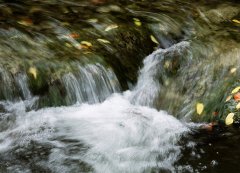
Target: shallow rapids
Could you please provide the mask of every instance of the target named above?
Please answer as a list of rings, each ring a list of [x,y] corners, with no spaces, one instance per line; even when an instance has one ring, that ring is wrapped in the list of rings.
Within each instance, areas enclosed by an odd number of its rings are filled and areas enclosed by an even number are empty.
[[[146,173],[154,171],[175,172],[180,171],[184,172],[184,168],[175,165],[181,155],[181,151],[185,146],[179,144],[182,138],[191,131],[186,124],[164,111],[158,111],[154,108],[150,108],[158,95],[158,90],[161,89],[159,80],[164,76],[163,61],[168,57],[173,57],[184,56],[183,52],[189,47],[189,43],[183,41],[167,49],[160,49],[148,56],[144,62],[144,66],[139,75],[139,81],[136,87],[131,91],[127,91],[121,94],[114,93],[102,103],[88,104],[77,101],[76,105],[65,107],[46,108],[38,110],[31,110],[31,108],[39,98],[33,98],[23,101],[14,103],[8,102],[2,102],[1,104],[6,113],[2,115],[0,138],[0,153],[2,165],[2,170],[6,172],[32,172],[32,169],[39,169],[43,172],[63,173],[84,172],[109,173]],[[81,90],[80,86],[78,90],[71,90],[77,97]],[[69,86],[77,87],[73,80],[69,80]],[[82,87],[86,89],[92,85]],[[97,81],[93,79],[89,82]]]
[[[29,153],[31,158],[36,160],[34,164],[45,169],[49,169],[53,172],[77,172],[120,173],[124,172],[128,173],[137,172],[150,172],[154,169],[167,170],[175,171],[174,164],[181,152],[181,148],[178,143],[182,136],[188,132],[188,128],[172,116],[163,111],[158,112],[154,109],[142,106],[137,106],[133,105],[126,99],[131,92],[128,92],[123,95],[115,94],[101,104],[89,105],[85,104],[81,106],[77,105],[69,107],[48,108],[37,111],[32,111],[27,113],[23,111],[16,119],[14,124],[9,125],[8,130],[0,133],[1,146],[0,151],[1,155],[12,152],[15,157],[20,150],[24,150],[25,154]],[[21,172],[29,172],[29,165],[13,165],[5,169],[10,172],[18,170]],[[42,151],[34,155],[31,150],[32,143],[36,143]],[[41,159],[41,152],[45,155],[44,150],[49,150],[48,159]],[[22,105],[16,105],[12,110],[19,113]],[[80,161],[85,166],[81,167]],[[1,160],[8,159],[1,157]]]

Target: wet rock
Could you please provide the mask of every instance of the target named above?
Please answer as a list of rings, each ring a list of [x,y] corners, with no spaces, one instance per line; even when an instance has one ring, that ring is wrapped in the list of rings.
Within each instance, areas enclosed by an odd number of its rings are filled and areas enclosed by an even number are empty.
[[[231,20],[233,17],[238,15],[240,11],[239,7],[236,6],[222,5],[220,7],[219,5],[216,9],[212,9],[206,12],[205,15],[208,20],[212,22],[217,24],[225,21]]]

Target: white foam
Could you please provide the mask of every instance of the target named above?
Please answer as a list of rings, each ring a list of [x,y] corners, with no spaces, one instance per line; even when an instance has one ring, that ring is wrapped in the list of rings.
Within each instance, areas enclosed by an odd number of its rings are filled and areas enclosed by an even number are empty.
[[[43,143],[47,143],[58,144],[50,156],[47,164],[51,169],[61,168],[65,159],[73,157],[76,159],[82,160],[92,166],[96,172],[112,173],[113,172],[140,172],[153,167],[158,167],[173,170],[173,165],[180,153],[180,148],[177,144],[180,138],[188,129],[177,119],[163,111],[158,112],[154,109],[146,107],[133,105],[122,95],[116,94],[100,104],[53,108],[49,108],[38,111],[33,111],[28,113],[19,120],[15,128],[10,130],[4,135],[5,139],[12,140],[12,144],[17,142],[25,146],[29,141],[34,140]],[[78,141],[91,148],[84,153],[76,153],[73,155],[66,155],[61,152],[62,157],[59,157],[59,152],[68,145],[59,141],[53,139],[64,138]],[[68,172],[70,168],[66,168],[64,172]],[[14,137],[10,136],[14,133]]]

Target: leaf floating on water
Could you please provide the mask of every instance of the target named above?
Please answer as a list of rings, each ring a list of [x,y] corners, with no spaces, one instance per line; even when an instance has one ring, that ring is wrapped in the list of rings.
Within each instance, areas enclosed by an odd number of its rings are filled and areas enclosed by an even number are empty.
[[[140,27],[142,25],[141,21],[137,18],[133,18],[134,22],[135,25]]]
[[[29,73],[33,75],[34,79],[38,78],[37,77],[37,69],[34,67],[30,67],[28,71]]]
[[[234,88],[231,93],[233,94],[237,93],[240,89],[240,86],[239,86],[235,88]]]
[[[227,97],[225,101],[226,102],[230,101],[232,97],[231,95]]]
[[[233,122],[233,118],[235,114],[233,113],[229,113],[226,118],[225,121],[226,126],[227,125],[231,125]]]
[[[88,47],[92,47],[92,43],[91,43],[87,41],[81,41],[81,45],[87,46]]]
[[[240,92],[239,92],[235,94],[234,95],[234,100],[236,101],[240,101]]]
[[[153,42],[157,44],[159,44],[159,43],[156,38],[152,35],[150,35],[150,37]]]
[[[97,41],[104,43],[110,44],[110,41],[103,39],[97,39]]]
[[[204,105],[201,103],[197,103],[196,106],[196,111],[198,115],[201,115],[204,109]]]
[[[240,104],[239,102],[236,106],[236,109],[239,110],[240,108]]]
[[[33,25],[33,23],[31,19],[25,19],[18,21],[18,23],[25,26],[29,26]]]
[[[231,20],[235,23],[240,24],[240,20],[235,19]]]
[[[106,31],[110,31],[110,30],[118,28],[118,25],[114,24],[107,26],[105,30]]]

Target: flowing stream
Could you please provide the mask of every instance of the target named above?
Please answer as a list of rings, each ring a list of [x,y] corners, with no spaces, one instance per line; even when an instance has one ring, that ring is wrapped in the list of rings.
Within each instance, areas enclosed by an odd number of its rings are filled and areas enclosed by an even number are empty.
[[[121,94],[115,93],[102,103],[97,103],[96,96],[100,92],[92,87],[96,81],[92,76],[88,76],[87,71],[85,81],[89,81],[88,85],[81,89],[76,78],[71,75],[64,76],[65,83],[68,88],[77,99],[78,104],[66,107],[47,108],[35,111],[26,112],[26,107],[31,106],[37,99],[30,98],[25,101],[14,103],[1,103],[9,113],[4,115],[1,122],[5,127],[1,129],[0,138],[1,144],[0,146],[1,160],[7,162],[17,162],[5,168],[8,172],[26,172],[30,171],[28,165],[24,166],[23,162],[28,162],[29,159],[33,159],[36,167],[53,172],[99,172],[103,173],[122,172],[150,172],[155,169],[160,170],[174,171],[177,169],[174,165],[181,153],[181,147],[178,143],[180,139],[190,131],[186,124],[178,120],[164,111],[160,111],[144,106],[137,105],[130,102],[135,100],[139,101],[143,99],[146,105],[151,104],[151,100],[154,100],[153,96],[157,95],[155,90],[150,88],[148,92],[146,86],[142,89],[137,86],[133,91],[127,91]],[[155,88],[160,88],[159,85],[151,82],[156,74],[151,71],[162,61],[161,57],[154,56],[165,51],[160,49],[147,57],[143,69],[140,74],[139,79],[139,83],[144,82]],[[80,94],[83,89],[91,89],[92,95],[88,96],[95,101],[94,104],[79,104],[82,102]],[[101,92],[105,92],[105,90],[113,86],[104,79],[99,79],[103,86],[100,86]],[[27,98],[31,95],[23,81],[18,81],[23,93]],[[171,48],[170,51],[181,51],[187,43],[184,42]],[[136,94],[142,98],[135,99]],[[138,92],[146,94],[142,97]],[[89,69],[97,70],[93,66]]]
[[[239,162],[240,156],[239,140],[240,114],[238,106],[240,99],[231,91],[239,86],[240,64],[239,58],[240,54],[240,4],[236,1],[218,1],[140,0],[127,1],[123,0],[70,0],[38,1],[0,0],[0,173],[164,173],[236,173],[240,172]],[[224,123],[228,113],[234,113],[234,121],[230,127]],[[203,109],[199,111],[199,105]]]

